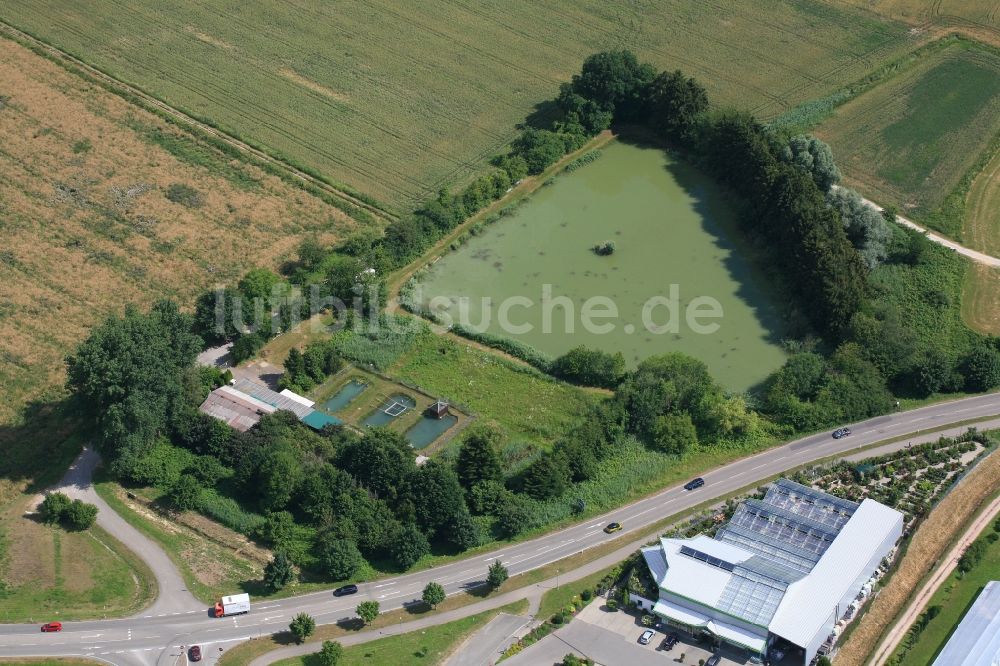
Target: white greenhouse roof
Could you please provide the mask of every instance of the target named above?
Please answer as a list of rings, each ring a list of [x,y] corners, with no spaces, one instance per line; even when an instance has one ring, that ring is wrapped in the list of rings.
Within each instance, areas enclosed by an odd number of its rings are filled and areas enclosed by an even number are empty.
[[[717,620],[665,599],[661,599],[654,604],[653,612],[688,626],[705,628],[714,634],[736,644],[742,645],[758,653],[763,652],[766,642],[766,636],[760,636],[749,631]]]
[[[995,666],[1000,663],[1000,581],[990,581],[984,588],[966,614],[934,662],[932,666]]]
[[[723,592],[733,576],[732,572],[680,553],[682,546],[693,546],[698,539],[686,539],[662,538],[661,542],[667,565],[666,575],[658,583],[660,587],[678,595],[708,606],[715,607]],[[743,550],[741,559],[747,559],[752,555]],[[728,545],[715,542],[734,550],[740,550]],[[708,541],[715,540],[704,537]]]
[[[830,622],[837,605],[874,556],[886,537],[895,531],[897,539],[901,533],[903,516],[898,511],[866,498],[842,528],[810,573],[800,580],[789,585],[769,626],[772,632],[799,646],[806,646],[826,622]]]

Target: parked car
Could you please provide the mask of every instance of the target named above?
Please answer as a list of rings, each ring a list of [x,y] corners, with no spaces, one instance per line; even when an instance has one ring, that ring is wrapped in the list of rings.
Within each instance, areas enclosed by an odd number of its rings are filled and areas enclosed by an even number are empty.
[[[705,484],[704,478],[699,477],[690,481],[684,485],[685,490],[691,491],[700,487]]]
[[[54,622],[50,622],[41,626],[41,632],[58,632],[62,630],[62,626],[61,622],[56,621]]]
[[[338,588],[334,590],[333,595],[337,597],[349,595],[357,593],[358,589],[357,585],[353,584],[349,584]]]
[[[202,653],[199,645],[195,645],[190,647],[189,652],[189,657],[190,661],[200,661],[202,658]]]
[[[785,653],[779,649],[773,648],[768,652],[768,657],[770,661],[775,662],[781,661],[785,657]]]
[[[655,634],[654,630],[645,630],[641,635],[638,640],[639,643],[643,645],[648,645],[651,641]]]
[[[667,651],[671,650],[677,643],[679,639],[677,635],[673,633],[665,637],[661,645],[661,649]]]
[[[705,663],[705,666],[718,666],[721,660],[721,656],[717,654],[713,654]]]
[[[615,532],[622,530],[622,525],[617,522],[611,522],[604,528],[604,532],[609,534]]]
[[[840,439],[847,436],[851,435],[851,429],[844,427],[846,428],[841,428],[834,431],[832,435],[834,439]]]

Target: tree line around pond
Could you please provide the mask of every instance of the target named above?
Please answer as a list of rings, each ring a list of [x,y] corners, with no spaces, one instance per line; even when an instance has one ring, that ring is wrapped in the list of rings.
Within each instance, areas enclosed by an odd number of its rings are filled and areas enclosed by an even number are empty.
[[[928,395],[937,391],[988,390],[1000,384],[1000,353],[995,340],[973,337],[960,349],[918,345],[897,314],[880,307],[867,277],[882,262],[916,265],[929,260],[928,240],[893,227],[861,204],[854,193],[833,188],[839,175],[826,146],[812,137],[778,135],[744,113],[712,109],[701,85],[679,72],[657,72],[626,51],[592,55],[556,98],[559,118],[547,128],[527,128],[496,163],[497,169],[456,194],[444,192],[379,235],[364,233],[331,250],[307,239],[285,277],[256,269],[223,293],[224,328],[215,328],[220,306],[214,292],[199,298],[192,316],[165,300],[143,313],[133,307],[97,326],[68,360],[68,384],[111,470],[122,482],[156,486],[164,490],[163,501],[178,509],[197,510],[273,548],[277,554],[266,581],[274,588],[290,583],[293,564],[334,580],[352,579],[369,564],[404,571],[430,552],[457,553],[497,538],[509,538],[546,525],[541,503],[561,498],[584,511],[569,491],[577,483],[591,479],[634,438],[664,455],[681,455],[697,447],[738,446],[890,411],[897,395]],[[760,390],[748,395],[727,395],[702,362],[677,352],[651,357],[629,373],[621,356],[578,347],[543,369],[566,380],[613,390],[548,449],[517,470],[506,470],[500,455],[504,434],[483,426],[468,431],[454,456],[416,466],[411,447],[399,433],[375,428],[360,434],[338,426],[314,433],[286,411],[268,415],[245,434],[197,411],[206,394],[226,380],[219,372],[193,363],[205,345],[231,341],[236,360],[252,357],[268,339],[316,309],[317,298],[356,299],[362,311],[375,307],[385,291],[383,276],[419,255],[429,244],[504,192],[515,180],[538,172],[613,123],[637,125],[717,178],[742,202],[741,229],[780,269],[782,286],[806,330],[820,335],[818,344],[802,344]],[[291,355],[283,385],[305,390],[344,363],[334,349],[322,341]],[[267,316],[249,328],[235,324],[233,306],[241,301],[260,303]]]

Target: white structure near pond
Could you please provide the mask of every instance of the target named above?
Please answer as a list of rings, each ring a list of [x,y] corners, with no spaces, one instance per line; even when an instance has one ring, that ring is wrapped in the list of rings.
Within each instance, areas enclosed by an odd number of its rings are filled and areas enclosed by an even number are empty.
[[[659,590],[659,598],[651,603],[651,611],[671,625],[762,657],[779,638],[800,649],[804,665],[834,641],[837,622],[854,611],[852,606],[902,534],[903,514],[868,498],[858,505],[782,478],[772,484],[763,500],[746,500],[737,509],[731,520],[712,538],[701,534],[691,539],[661,538],[659,545],[641,550]]]

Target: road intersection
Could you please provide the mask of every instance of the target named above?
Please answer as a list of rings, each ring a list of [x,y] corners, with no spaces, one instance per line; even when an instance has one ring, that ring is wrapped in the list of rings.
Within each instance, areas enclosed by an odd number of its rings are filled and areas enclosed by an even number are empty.
[[[199,643],[206,654],[213,655],[242,641],[285,630],[295,613],[309,612],[320,625],[353,618],[356,605],[365,598],[379,601],[383,612],[418,604],[424,586],[432,580],[442,584],[449,595],[482,586],[489,563],[499,558],[513,575],[538,568],[631,533],[640,537],[655,523],[807,463],[842,454],[892,438],[911,436],[914,443],[927,440],[926,434],[959,422],[982,421],[984,426],[999,427],[1000,393],[962,399],[870,419],[850,426],[854,434],[836,441],[824,431],[722,466],[704,474],[705,487],[689,492],[676,485],[628,505],[561,530],[426,570],[360,584],[358,594],[337,599],[328,591],[254,603],[250,615],[216,619],[203,604],[193,608],[189,593],[176,587],[164,590],[150,609],[132,618],[64,623],[64,631],[54,634],[40,634],[38,625],[0,625],[0,656],[86,656],[118,665],[174,664],[182,647]],[[602,527],[612,521],[623,524],[623,533],[605,534]],[[158,580],[165,580],[155,568]]]

